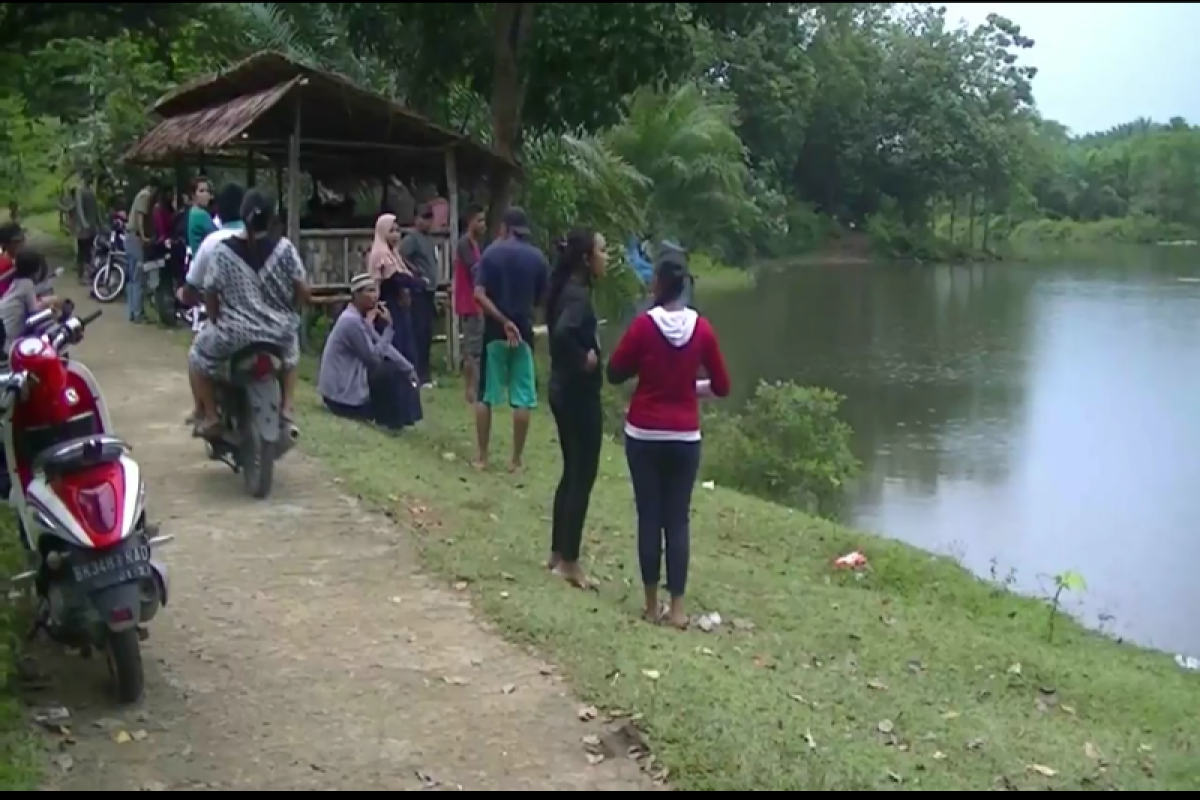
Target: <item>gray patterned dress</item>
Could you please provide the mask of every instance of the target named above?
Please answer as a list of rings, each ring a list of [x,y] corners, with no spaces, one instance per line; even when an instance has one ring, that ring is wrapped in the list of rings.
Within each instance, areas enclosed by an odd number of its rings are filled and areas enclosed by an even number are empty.
[[[289,239],[281,238],[260,270],[256,271],[228,245],[232,238],[215,246],[205,275],[204,290],[217,292],[220,297],[218,319],[206,326],[196,337],[189,354],[189,365],[206,375],[216,378],[234,353],[254,343],[272,344],[282,350],[286,366],[292,369],[299,361],[299,352],[297,336],[300,320],[295,301],[296,282],[305,280],[305,272],[298,253]]]

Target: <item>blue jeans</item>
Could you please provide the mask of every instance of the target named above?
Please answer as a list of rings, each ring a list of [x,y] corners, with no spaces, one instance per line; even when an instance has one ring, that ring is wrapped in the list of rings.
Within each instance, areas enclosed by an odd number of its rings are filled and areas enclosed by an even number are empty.
[[[132,232],[128,232],[125,239],[126,257],[126,282],[125,289],[127,305],[127,319],[131,322],[144,320],[144,298],[145,276],[143,268],[144,254],[143,245]]]
[[[645,441],[626,436],[625,447],[634,493],[638,519],[638,550],[640,569],[644,586],[653,588],[659,584],[665,543],[667,588],[672,598],[684,597],[686,589],[690,556],[689,514],[694,484],[700,467],[701,445],[700,441]]]

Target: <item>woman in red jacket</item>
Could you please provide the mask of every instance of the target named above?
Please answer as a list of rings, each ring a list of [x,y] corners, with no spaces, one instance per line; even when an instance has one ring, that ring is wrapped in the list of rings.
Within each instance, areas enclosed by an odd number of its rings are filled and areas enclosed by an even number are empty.
[[[671,600],[667,616],[672,625],[683,628],[689,624],[684,602],[690,553],[689,513],[692,494],[700,463],[701,449],[699,398],[710,395],[724,398],[730,392],[730,381],[713,327],[683,300],[688,273],[681,253],[667,253],[656,267],[652,287],[656,305],[635,319],[619,343],[606,368],[609,381],[617,385],[637,376],[638,383],[626,416],[625,434],[626,452],[638,514],[638,552],[645,593],[645,618],[656,623],[663,619],[657,592],[665,541],[667,585]],[[701,367],[710,379],[698,380]]]

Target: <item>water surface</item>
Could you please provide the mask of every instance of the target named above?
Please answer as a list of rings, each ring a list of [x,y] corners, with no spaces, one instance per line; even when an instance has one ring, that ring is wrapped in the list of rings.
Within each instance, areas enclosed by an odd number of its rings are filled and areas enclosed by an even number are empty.
[[[1017,589],[1049,594],[1056,573],[1075,569],[1090,583],[1076,610],[1094,625],[1160,648],[1200,654],[1200,583],[1193,573],[1200,564],[1200,281],[1200,253],[1190,248],[1148,248],[1110,254],[1103,263],[1003,264],[933,267],[860,266],[799,267],[766,275],[752,291],[701,297],[702,309],[718,327],[736,385],[743,397],[759,379],[788,379],[831,387],[848,396],[844,409],[865,471],[849,497],[848,522],[960,559],[979,574],[1013,575]]]

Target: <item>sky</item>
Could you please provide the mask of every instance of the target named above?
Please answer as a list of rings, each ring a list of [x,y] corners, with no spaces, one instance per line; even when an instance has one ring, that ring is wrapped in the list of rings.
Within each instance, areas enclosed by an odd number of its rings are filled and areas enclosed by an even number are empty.
[[[977,25],[991,12],[1013,19],[1036,44],[1024,60],[1040,70],[1033,86],[1042,116],[1062,122],[1077,134],[1103,130],[1143,116],[1162,122],[1179,115],[1194,124],[1200,124],[1200,48],[1194,44],[1200,32],[1200,3],[946,3],[949,18]]]

